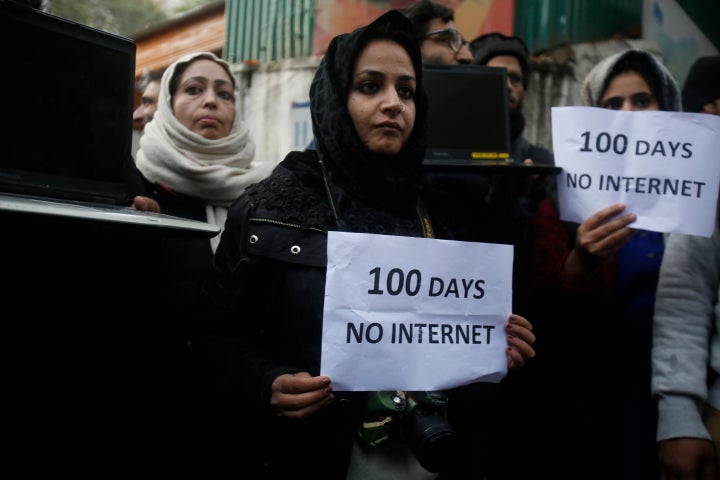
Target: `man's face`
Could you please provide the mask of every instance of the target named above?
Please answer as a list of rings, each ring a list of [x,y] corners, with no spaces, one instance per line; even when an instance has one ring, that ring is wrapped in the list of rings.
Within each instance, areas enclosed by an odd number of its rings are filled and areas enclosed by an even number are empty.
[[[133,114],[133,126],[137,129],[142,130],[145,126],[153,117],[158,105],[158,99],[160,88],[160,80],[151,80],[143,91],[140,104]]]
[[[487,61],[486,65],[492,67],[501,67],[506,69],[507,73],[508,97],[510,110],[514,110],[520,105],[525,93],[523,82],[523,72],[520,63],[516,57],[511,55],[500,55],[494,57]]]
[[[456,42],[453,42],[453,32],[440,32],[425,37],[421,45],[421,50],[424,63],[431,64],[451,65],[454,64],[468,64],[472,63],[473,58],[467,43],[463,41],[457,42],[457,37],[455,38]],[[456,26],[453,21],[446,22],[439,18],[434,18],[429,22],[428,33],[435,32],[440,30],[451,29],[457,31]],[[457,52],[452,49],[457,47]]]

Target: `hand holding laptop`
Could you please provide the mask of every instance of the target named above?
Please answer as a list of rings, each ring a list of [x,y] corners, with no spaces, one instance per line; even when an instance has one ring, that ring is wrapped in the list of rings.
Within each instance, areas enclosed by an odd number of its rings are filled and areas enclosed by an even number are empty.
[[[501,205],[510,203],[515,199],[523,196],[527,197],[532,196],[544,189],[548,179],[548,173],[532,173],[525,175],[513,175],[500,177],[498,181],[491,186],[485,198],[486,205]],[[525,158],[522,163],[528,167],[533,166],[533,161],[529,158]]]
[[[157,201],[151,198],[143,196],[135,196],[133,200],[132,208],[141,211],[149,211],[151,212],[160,213],[160,207]]]
[[[524,178],[524,186],[520,193],[521,195],[530,196],[544,189],[547,183],[549,177],[547,172],[542,173],[534,173]],[[532,159],[528,158],[523,160],[523,164],[531,167],[534,163]]]
[[[211,238],[219,233],[221,227],[204,221],[161,214],[157,202],[133,196],[143,191],[135,188],[131,155],[133,99],[136,45],[132,40],[70,21],[15,2],[0,2],[0,49],[10,65],[17,65],[12,74],[0,78],[1,91],[36,92],[40,94],[8,96],[5,106],[12,115],[12,120],[0,129],[0,144],[4,145],[0,159],[0,215],[15,218],[33,215],[32,222],[42,218],[68,219],[68,225],[77,225],[78,220],[84,223],[98,223],[105,227],[116,226],[121,229],[172,236]],[[127,208],[132,198],[134,208]]]

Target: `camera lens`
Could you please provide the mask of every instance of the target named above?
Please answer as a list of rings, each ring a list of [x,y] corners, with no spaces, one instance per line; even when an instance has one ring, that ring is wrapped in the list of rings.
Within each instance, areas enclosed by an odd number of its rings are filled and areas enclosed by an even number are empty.
[[[412,417],[411,427],[408,433],[408,443],[411,450],[421,465],[427,470],[434,473],[445,471],[453,464],[458,447],[457,435],[452,426],[445,417],[435,414],[419,414],[415,413]]]

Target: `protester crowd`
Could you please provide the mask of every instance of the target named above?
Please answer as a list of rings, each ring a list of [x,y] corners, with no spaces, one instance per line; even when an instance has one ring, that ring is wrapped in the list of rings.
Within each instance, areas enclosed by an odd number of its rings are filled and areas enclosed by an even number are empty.
[[[166,326],[183,361],[179,375],[185,379],[175,393],[194,399],[181,404],[191,412],[192,427],[180,436],[183,454],[194,457],[192,470],[217,478],[441,479],[616,478],[639,480],[720,478],[720,244],[717,217],[711,238],[636,228],[637,215],[618,200],[578,223],[563,221],[554,176],[469,173],[429,174],[422,169],[429,101],[423,89],[423,65],[480,65],[506,69],[513,157],[529,165],[555,165],[554,154],[524,138],[523,100],[533,75],[528,45],[519,37],[493,32],[468,41],[459,33],[453,9],[425,0],[383,14],[365,26],[333,38],[316,71],[309,93],[314,143],[303,152],[293,151],[271,165],[256,160],[252,133],[241,119],[239,90],[228,64],[207,51],[178,58],[160,77],[143,85],[143,104],[133,119],[144,129],[134,161],[144,183],[134,207],[216,222],[224,231],[211,241],[169,243],[155,305],[148,314],[173,318]],[[436,392],[399,392],[395,399],[442,398],[453,437],[431,456],[400,433],[371,443],[358,432],[396,417],[369,415],[368,406],[379,392],[339,392],[320,368],[328,234],[334,231],[506,244],[514,248],[512,313],[505,321],[507,375],[498,383],[476,382]],[[627,112],[656,111],[720,115],[720,55],[698,58],[681,87],[656,54],[631,47],[601,60],[581,82],[584,106]]]

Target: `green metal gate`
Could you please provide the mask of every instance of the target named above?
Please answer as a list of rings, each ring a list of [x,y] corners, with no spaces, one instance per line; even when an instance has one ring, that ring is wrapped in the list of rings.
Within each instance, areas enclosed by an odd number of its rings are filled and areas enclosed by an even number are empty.
[[[226,0],[226,45],[224,51],[225,59],[231,63],[256,62],[269,62],[288,58],[310,56],[312,48],[315,0]]]

